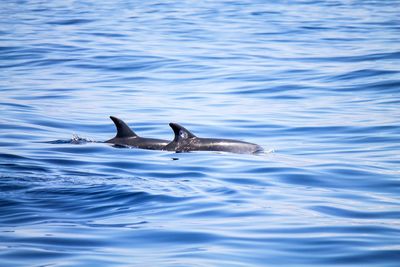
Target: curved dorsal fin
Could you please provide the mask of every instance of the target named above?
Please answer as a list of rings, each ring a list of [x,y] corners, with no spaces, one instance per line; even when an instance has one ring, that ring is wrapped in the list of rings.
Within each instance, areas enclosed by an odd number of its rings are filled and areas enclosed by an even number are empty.
[[[114,123],[116,127],[117,131],[116,138],[122,138],[133,137],[137,137],[137,136],[130,128],[125,122],[120,119],[116,118],[117,117],[110,116],[110,118]]]
[[[170,123],[169,125],[173,130],[175,135],[174,140],[175,141],[177,141],[190,138],[196,137],[195,135],[182,126],[176,123]]]

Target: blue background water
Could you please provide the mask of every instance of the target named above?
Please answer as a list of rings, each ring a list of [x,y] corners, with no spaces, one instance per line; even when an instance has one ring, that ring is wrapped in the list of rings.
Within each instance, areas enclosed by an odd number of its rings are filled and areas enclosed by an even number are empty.
[[[373,266],[400,266],[400,1],[137,1],[33,1],[1,1],[0,6],[0,266],[7,266],[290,266],[352,265]],[[267,152],[260,156],[209,152],[179,153],[133,149],[120,149],[98,142],[114,137],[115,131],[109,114],[125,119],[139,135],[148,137],[172,139],[169,121],[179,122],[199,136],[241,139],[262,145]]]

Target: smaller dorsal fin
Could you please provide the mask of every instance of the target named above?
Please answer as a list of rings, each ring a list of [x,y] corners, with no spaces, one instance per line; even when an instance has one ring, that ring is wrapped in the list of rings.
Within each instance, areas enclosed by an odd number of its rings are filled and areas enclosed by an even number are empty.
[[[117,131],[116,138],[122,138],[133,137],[137,137],[137,133],[136,135],[125,122],[120,119],[116,118],[117,117],[110,116],[110,118],[114,123],[116,127]]]
[[[170,123],[169,125],[173,130],[175,135],[174,140],[175,141],[177,141],[190,138],[196,137],[195,135],[182,126],[176,123]]]

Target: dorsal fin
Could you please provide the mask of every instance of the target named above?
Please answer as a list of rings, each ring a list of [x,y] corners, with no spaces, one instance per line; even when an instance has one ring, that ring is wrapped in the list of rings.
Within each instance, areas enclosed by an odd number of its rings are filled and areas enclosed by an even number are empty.
[[[114,123],[116,127],[117,131],[116,138],[122,138],[133,137],[137,137],[137,136],[130,128],[125,122],[120,119],[116,118],[117,117],[110,116],[110,118]]]
[[[190,138],[196,137],[195,135],[182,126],[176,123],[170,123],[169,125],[173,130],[175,135],[174,140],[175,141],[177,141]]]

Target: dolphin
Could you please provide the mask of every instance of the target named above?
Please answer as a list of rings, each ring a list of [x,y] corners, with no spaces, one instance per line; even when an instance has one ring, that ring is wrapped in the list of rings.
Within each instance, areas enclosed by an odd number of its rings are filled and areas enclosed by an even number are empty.
[[[182,126],[176,123],[170,123],[169,125],[173,130],[175,135],[174,140],[164,147],[164,150],[171,151],[181,152],[198,151],[220,151],[236,153],[245,154],[254,154],[263,152],[263,148],[256,144],[240,141],[228,139],[202,138],[196,136],[188,130]]]
[[[114,123],[117,129],[117,133],[115,137],[109,140],[105,141],[107,143],[111,143],[116,145],[120,145],[131,146],[137,148],[147,149],[154,150],[161,150],[170,142],[166,140],[148,138],[144,138],[139,136],[131,130],[127,124],[122,120],[112,116],[109,117]]]

